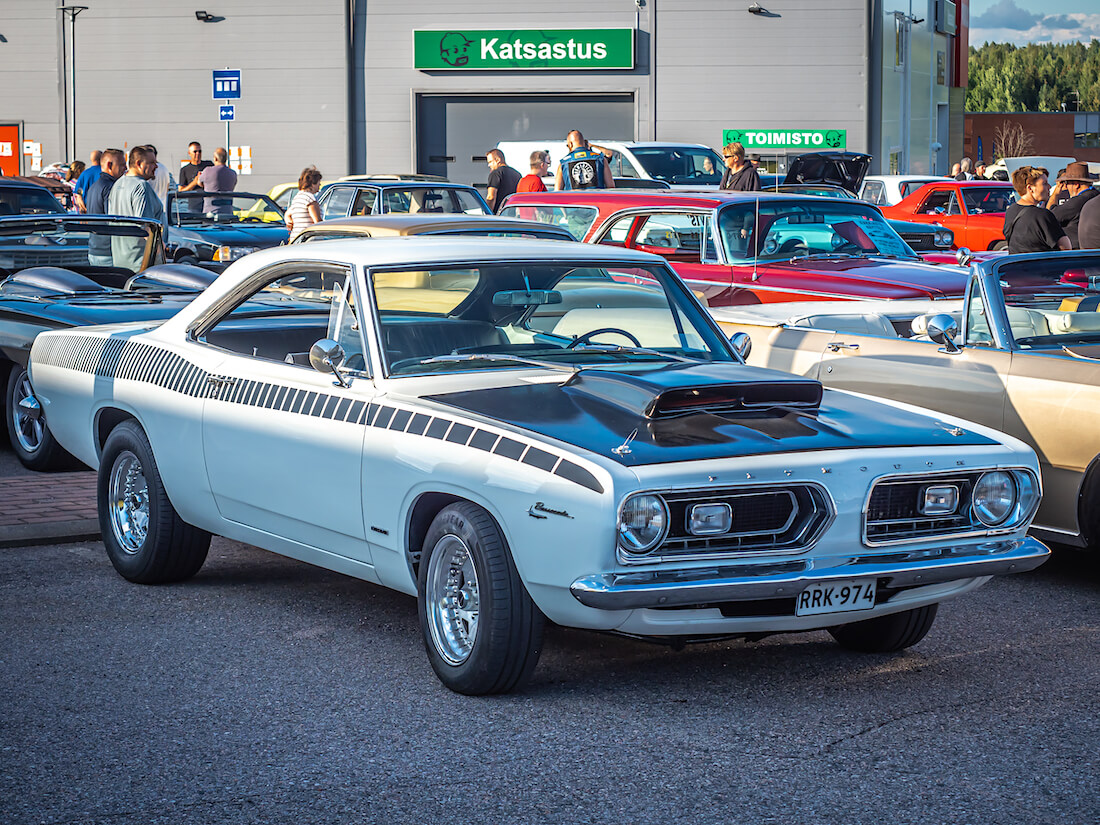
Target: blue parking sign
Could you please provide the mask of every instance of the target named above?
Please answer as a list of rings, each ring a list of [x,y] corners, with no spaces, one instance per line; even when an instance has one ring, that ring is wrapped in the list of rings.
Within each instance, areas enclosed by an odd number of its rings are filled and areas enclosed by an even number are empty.
[[[235,118],[235,106],[228,104],[219,105],[219,121],[233,121]]]
[[[213,70],[213,99],[217,100],[226,99],[239,99],[241,95],[241,70],[226,70]]]

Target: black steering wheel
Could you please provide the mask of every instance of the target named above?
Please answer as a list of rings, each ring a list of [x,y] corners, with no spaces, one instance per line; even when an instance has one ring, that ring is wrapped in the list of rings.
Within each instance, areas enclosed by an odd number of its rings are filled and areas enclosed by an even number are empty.
[[[599,334],[612,333],[619,334],[631,341],[634,346],[641,348],[641,344],[639,340],[629,332],[618,328],[607,327],[589,331],[580,335],[575,338],[567,345],[566,349],[572,349],[584,343],[589,343],[591,338]]]

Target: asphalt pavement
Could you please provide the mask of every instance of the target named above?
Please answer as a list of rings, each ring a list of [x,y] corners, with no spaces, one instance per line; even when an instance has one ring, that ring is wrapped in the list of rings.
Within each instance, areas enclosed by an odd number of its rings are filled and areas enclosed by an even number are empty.
[[[115,825],[262,823],[797,823],[858,825],[892,823],[1095,823],[1100,821],[1100,714],[1100,574],[1078,554],[1060,555],[1035,572],[996,580],[975,593],[944,605],[927,639],[905,654],[868,656],[843,651],[824,633],[776,636],[757,643],[708,643],[677,651],[619,637],[552,628],[530,687],[512,696],[471,698],[451,694],[435,678],[424,655],[413,598],[218,538],[205,566],[192,581],[172,586],[135,586],[116,576],[98,542],[7,548],[0,596],[4,641],[0,649],[0,823]]]

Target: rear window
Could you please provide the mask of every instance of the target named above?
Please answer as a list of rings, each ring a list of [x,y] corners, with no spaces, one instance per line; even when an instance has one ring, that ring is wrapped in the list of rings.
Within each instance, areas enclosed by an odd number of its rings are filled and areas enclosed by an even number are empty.
[[[598,214],[598,210],[592,207],[570,206],[515,205],[503,207],[499,216],[536,221],[564,228],[578,241],[583,239],[587,234]]]
[[[65,211],[54,197],[45,188],[0,187],[0,216],[57,213]]]

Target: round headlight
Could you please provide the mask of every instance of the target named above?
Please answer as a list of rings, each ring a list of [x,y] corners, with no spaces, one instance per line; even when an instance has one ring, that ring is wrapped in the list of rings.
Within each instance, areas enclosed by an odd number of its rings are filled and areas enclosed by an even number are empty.
[[[620,545],[630,553],[643,554],[650,552],[663,540],[668,530],[669,518],[667,506],[660,496],[649,494],[633,495],[625,501],[621,510],[618,528]]]
[[[1016,484],[1011,474],[1003,471],[992,471],[982,475],[975,486],[973,493],[973,509],[979,520],[988,527],[1000,524],[1012,513],[1017,501],[1018,493]]]

